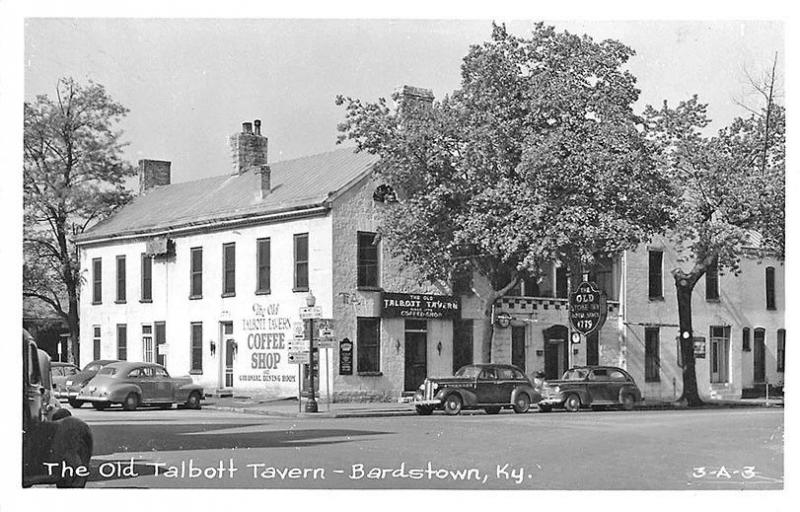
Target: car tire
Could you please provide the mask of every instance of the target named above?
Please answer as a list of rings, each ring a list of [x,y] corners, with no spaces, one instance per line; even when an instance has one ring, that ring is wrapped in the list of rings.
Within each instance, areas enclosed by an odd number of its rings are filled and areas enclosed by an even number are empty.
[[[551,412],[552,410],[552,406],[550,405],[540,405],[542,404],[538,405],[539,412],[545,412],[543,413]]]
[[[635,396],[629,393],[625,393],[621,398],[621,403],[623,410],[629,411],[633,409],[635,405]]]
[[[487,407],[484,409],[486,413],[490,415],[494,415],[499,413],[501,409],[502,408],[498,406],[495,406],[491,407]]]
[[[529,412],[530,406],[530,398],[527,393],[522,392],[517,395],[513,408],[514,412],[520,414]]]
[[[434,408],[430,406],[418,405],[416,407],[415,405],[415,410],[418,415],[431,415],[433,412]]]
[[[59,408],[52,416],[52,421],[57,421],[66,417],[72,416],[69,410],[63,408]]]
[[[444,409],[446,414],[451,415],[456,415],[460,414],[463,406],[463,402],[461,398],[458,394],[453,393],[446,398],[444,404]]]
[[[201,399],[200,393],[194,390],[188,397],[186,403],[186,407],[192,409],[200,409],[201,407],[200,401]]]
[[[80,439],[75,448],[75,457],[70,457],[65,461],[66,465],[73,467],[83,466],[89,468],[91,456],[91,439]],[[65,476],[56,482],[56,488],[84,488],[88,479],[88,475],[79,476],[77,471],[69,472],[69,476]]]
[[[578,412],[581,406],[581,402],[580,397],[576,394],[571,394],[566,397],[564,404],[564,408],[569,412]]]
[[[79,400],[70,398],[69,400],[68,398],[68,404],[73,408],[77,408],[75,409],[81,408],[84,403],[82,400]]]
[[[123,406],[124,410],[129,411],[135,411],[139,404],[139,396],[135,392],[131,392],[124,398]]]
[[[92,404],[93,408],[99,411],[105,410],[109,405],[109,403],[107,402],[92,402]]]

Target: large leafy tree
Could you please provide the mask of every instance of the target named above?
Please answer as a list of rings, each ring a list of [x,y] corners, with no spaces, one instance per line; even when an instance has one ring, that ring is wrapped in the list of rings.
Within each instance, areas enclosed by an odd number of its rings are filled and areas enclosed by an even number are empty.
[[[67,322],[70,332],[68,360],[76,361],[79,336],[79,294],[83,277],[80,273],[79,260],[74,238],[91,225],[107,216],[116,208],[130,199],[130,194],[124,187],[125,180],[134,174],[132,167],[122,159],[121,132],[114,127],[128,110],[112,100],[102,85],[90,82],[85,86],[68,77],[58,80],[54,99],[42,94],[24,105],[24,232],[23,295],[43,302]]]
[[[639,95],[633,76],[623,67],[634,51],[615,40],[596,42],[589,37],[556,32],[553,27],[536,24],[530,37],[517,37],[494,24],[490,41],[472,46],[463,61],[461,88],[434,104],[416,101],[393,109],[384,98],[372,104],[341,96],[337,102],[346,105],[346,120],[340,125],[341,139],[354,139],[358,149],[381,156],[375,173],[398,192],[399,202],[383,216],[379,232],[390,242],[393,253],[418,268],[421,280],[446,281],[461,270],[478,272],[491,284],[491,290],[481,296],[485,316],[483,360],[491,358],[491,306],[523,278],[538,279],[554,260],[566,265],[577,279],[599,255],[612,254],[636,245],[669,224],[672,188],[656,169],[653,143],[642,136],[641,120],[631,110]]]
[[[705,104],[700,103],[696,96],[671,108],[666,102],[659,110],[649,107],[645,113],[648,120],[647,134],[659,145],[662,157],[660,167],[678,187],[681,200],[675,210],[675,227],[670,236],[680,254],[680,266],[672,271],[677,294],[683,368],[683,392],[680,400],[691,406],[703,403],[698,394],[694,356],[691,299],[695,285],[709,271],[726,271],[738,273],[741,260],[745,255],[785,257],[785,108],[774,101],[774,72],[765,87],[759,87],[764,100],[759,109],[753,109],[750,116],[737,118],[715,135],[706,137],[704,129],[709,125]]]

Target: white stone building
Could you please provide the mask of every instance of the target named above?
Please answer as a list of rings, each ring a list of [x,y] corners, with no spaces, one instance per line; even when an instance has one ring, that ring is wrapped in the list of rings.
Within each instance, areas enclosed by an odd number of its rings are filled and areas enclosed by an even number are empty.
[[[171,185],[169,162],[140,160],[140,196],[109,219],[88,230],[79,241],[81,268],[87,284],[81,296],[81,365],[100,357],[162,362],[172,374],[189,374],[210,393],[227,392],[250,396],[292,397],[307,383],[308,367],[289,363],[290,344],[303,324],[298,313],[312,293],[325,318],[333,320],[334,346],[319,351],[318,389],[322,399],[393,399],[417,387],[426,376],[447,375],[464,363],[481,362],[482,316],[478,296],[467,288],[455,293],[445,284],[418,285],[415,271],[389,257],[384,243],[375,242],[378,210],[391,207],[391,194],[370,176],[376,158],[347,149],[267,165],[267,142],[257,121],[231,137],[234,169],[226,175]],[[681,378],[676,354],[677,306],[669,270],[675,266],[675,253],[661,241],[622,255],[591,276],[608,294],[608,316],[600,332],[570,346],[565,273],[555,265],[541,283],[526,282],[498,301],[496,312],[510,314],[509,326],[494,325],[492,361],[514,363],[530,374],[540,370],[555,378],[570,364],[613,364],[630,370],[647,399],[672,399],[681,393]],[[784,323],[784,269],[781,262],[748,258],[740,276],[724,275],[707,295],[702,282],[698,284],[693,302],[695,334],[705,337],[705,357],[696,360],[701,397],[740,397],[743,389],[783,383]]]

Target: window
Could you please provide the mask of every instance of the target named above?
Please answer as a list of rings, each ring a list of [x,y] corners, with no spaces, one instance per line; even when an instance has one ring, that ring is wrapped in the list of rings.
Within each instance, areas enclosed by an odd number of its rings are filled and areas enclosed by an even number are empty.
[[[589,280],[595,283],[600,291],[604,292],[609,300],[616,300],[613,273],[613,263],[612,258],[604,257],[602,258],[597,258],[593,269],[589,274]]]
[[[271,247],[269,238],[257,239],[257,285],[256,294],[266,294],[270,293],[271,281],[270,283],[271,261]]]
[[[604,369],[595,369],[588,375],[588,379],[594,381],[608,381],[609,379],[608,370]]]
[[[753,347],[753,356],[754,378],[754,383],[764,383],[766,379],[766,333],[765,328],[754,328]]]
[[[142,325],[142,358],[144,362],[154,362],[154,353],[152,331],[152,325]]]
[[[742,331],[742,350],[747,352],[751,351],[750,332],[749,328],[745,327]]]
[[[718,260],[715,258],[713,262],[708,267],[706,270],[705,280],[706,290],[706,300],[713,301],[719,300],[719,275]]]
[[[459,368],[473,363],[473,320],[455,319],[453,322],[453,372],[455,373]]]
[[[375,233],[365,232],[357,232],[357,287],[379,287],[379,257],[378,244]]]
[[[152,257],[145,253],[141,253],[141,302],[152,302]]]
[[[522,281],[523,292],[524,296],[529,297],[540,297],[541,293],[539,285],[537,279],[530,277],[525,277]]]
[[[101,359],[101,330],[100,326],[93,326],[93,359],[97,360]]]
[[[656,382],[660,381],[660,335],[659,328],[655,327],[645,327],[645,382]]]
[[[778,329],[777,334],[777,371],[783,373],[785,370],[785,329]]]
[[[294,235],[294,286],[293,291],[308,291],[309,285],[309,259],[308,255],[309,249],[309,244],[308,233]]]
[[[124,255],[116,256],[116,268],[117,276],[116,283],[117,287],[116,292],[116,303],[126,303],[126,258]]]
[[[222,297],[235,296],[235,243],[227,243],[223,245],[223,290]]]
[[[122,360],[127,360],[127,324],[117,324],[117,359]]]
[[[94,258],[92,261],[93,276],[92,281],[93,281],[92,304],[101,304],[102,300],[102,262],[101,258]]]
[[[556,267],[556,298],[568,298],[567,267]]]
[[[662,271],[663,259],[663,251],[653,250],[649,250],[649,280],[648,295],[650,299],[663,299],[663,275]]]
[[[166,335],[165,322],[161,321],[159,322],[155,322],[155,334],[156,356],[156,362],[161,365],[166,366],[166,350],[163,350],[161,347],[166,344]]]
[[[357,370],[359,373],[364,372],[380,372],[380,318],[369,318],[359,317],[357,320]]]
[[[202,247],[191,248],[190,255],[190,299],[195,299],[202,298],[203,292],[203,283],[202,279],[203,269],[203,251]]]
[[[451,279],[452,293],[455,295],[465,295],[472,294],[473,281],[473,277],[471,268],[467,267],[465,268],[460,268],[453,272]]]
[[[769,310],[776,310],[775,289],[775,271],[774,267],[767,267],[765,275],[766,299],[766,308]]]
[[[202,374],[203,370],[203,362],[202,358],[203,354],[202,349],[202,322],[194,322],[190,323],[191,335],[190,373]]]

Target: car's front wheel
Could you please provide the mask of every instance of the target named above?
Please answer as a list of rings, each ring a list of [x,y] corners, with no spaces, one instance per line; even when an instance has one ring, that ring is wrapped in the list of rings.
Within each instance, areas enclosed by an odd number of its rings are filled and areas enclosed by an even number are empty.
[[[568,412],[578,412],[581,406],[581,400],[577,394],[571,394],[565,398],[564,407]]]
[[[201,399],[200,393],[196,391],[189,394],[186,404],[187,408],[194,409],[200,409],[201,407],[200,403]]]
[[[635,404],[635,397],[631,394],[626,392],[621,398],[621,405],[624,410],[629,411],[633,409]]]
[[[420,405],[416,405],[415,408],[417,414],[420,415],[431,415],[433,412],[434,408],[431,406]]]
[[[447,415],[458,415],[461,411],[463,406],[463,402],[460,396],[454,393],[448,396],[444,404],[444,409]]]
[[[529,396],[525,393],[519,393],[516,398],[513,408],[515,413],[525,413],[529,411],[530,405],[530,400]]]
[[[139,398],[137,394],[131,391],[126,397],[123,403],[123,408],[127,411],[132,411],[136,410],[139,404]]]

